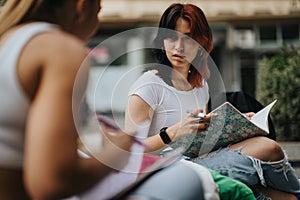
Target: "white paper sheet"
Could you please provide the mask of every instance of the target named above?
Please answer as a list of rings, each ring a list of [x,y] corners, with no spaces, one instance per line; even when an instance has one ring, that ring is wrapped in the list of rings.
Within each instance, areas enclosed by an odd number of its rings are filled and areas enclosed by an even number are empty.
[[[277,100],[274,100],[274,101],[258,112],[252,117],[250,121],[256,125],[257,126],[269,133],[268,118],[269,113],[272,107],[273,107]]]

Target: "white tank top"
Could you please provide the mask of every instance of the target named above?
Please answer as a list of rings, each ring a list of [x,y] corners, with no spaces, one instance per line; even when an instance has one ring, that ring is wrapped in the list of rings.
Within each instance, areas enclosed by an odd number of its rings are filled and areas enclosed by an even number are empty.
[[[0,48],[0,167],[21,168],[23,164],[24,138],[26,120],[30,103],[20,85],[17,75],[16,67],[20,53],[24,47],[32,37],[39,33],[51,30],[56,26],[46,23],[31,23],[21,28],[12,34]]]

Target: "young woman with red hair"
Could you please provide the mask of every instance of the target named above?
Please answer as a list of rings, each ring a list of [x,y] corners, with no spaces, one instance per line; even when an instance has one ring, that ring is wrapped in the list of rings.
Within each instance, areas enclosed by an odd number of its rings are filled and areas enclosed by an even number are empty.
[[[151,125],[146,142],[149,152],[160,151],[181,138],[195,133],[200,134],[209,126],[209,122],[205,121],[199,123],[199,118],[194,117],[200,113],[205,113],[207,121],[213,116],[207,113],[210,93],[215,92],[207,83],[211,73],[208,64],[209,54],[212,50],[213,44],[212,33],[203,11],[197,6],[190,4],[177,4],[172,5],[166,9],[161,18],[157,35],[154,41],[154,54],[157,59],[158,63],[153,65],[153,70],[145,72],[133,85],[130,90],[125,117],[125,125],[129,127],[145,120],[151,120]],[[298,178],[288,162],[282,149],[276,142],[266,137],[259,136],[242,141],[223,148],[211,155],[198,159],[196,163],[215,170],[222,174],[243,182],[251,188],[258,199],[292,199],[300,198],[300,187]],[[247,113],[250,117],[255,113]],[[185,111],[194,111],[188,114]]]

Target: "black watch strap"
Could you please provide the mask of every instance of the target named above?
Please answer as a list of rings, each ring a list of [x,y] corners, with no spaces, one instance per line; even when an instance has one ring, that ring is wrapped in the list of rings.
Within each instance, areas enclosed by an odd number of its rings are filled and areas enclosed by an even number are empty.
[[[166,129],[169,127],[162,127],[164,128],[160,129],[160,136],[162,140],[165,144],[169,144],[171,141],[171,140],[166,131]]]

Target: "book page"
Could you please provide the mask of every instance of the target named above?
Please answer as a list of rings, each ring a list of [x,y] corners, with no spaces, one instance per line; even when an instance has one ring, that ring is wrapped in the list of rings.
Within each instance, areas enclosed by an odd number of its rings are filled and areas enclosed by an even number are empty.
[[[268,118],[269,113],[271,109],[276,102],[278,100],[274,100],[274,101],[264,108],[258,112],[252,117],[250,121],[260,128],[264,130],[268,133],[269,133]]]

